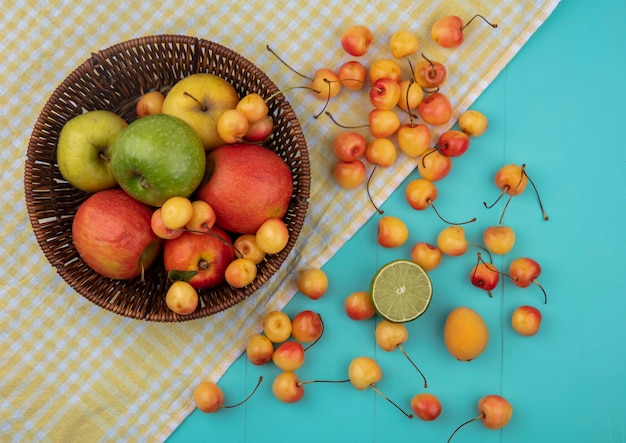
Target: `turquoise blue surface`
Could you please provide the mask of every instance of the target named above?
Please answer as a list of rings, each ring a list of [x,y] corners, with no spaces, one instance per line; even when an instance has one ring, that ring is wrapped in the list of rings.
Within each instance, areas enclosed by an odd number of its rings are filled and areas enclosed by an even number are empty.
[[[626,238],[626,148],[624,144],[626,43],[626,1],[564,1],[472,106],[490,116],[489,131],[473,141],[467,154],[455,161],[451,174],[438,184],[437,208],[450,219],[459,221],[476,215],[479,222],[466,226],[468,240],[479,243],[485,225],[497,224],[503,204],[488,211],[481,202],[494,200],[498,193],[492,178],[502,164],[523,162],[538,188],[550,221],[543,221],[532,188],[511,202],[504,221],[518,233],[515,248],[508,256],[494,258],[494,263],[504,270],[514,256],[533,256],[543,267],[540,281],[548,293],[548,305],[537,287],[517,288],[504,278],[491,298],[468,283],[468,274],[477,257],[472,249],[463,257],[447,258],[431,274],[435,292],[430,308],[422,318],[408,324],[409,338],[403,347],[428,377],[429,391],[439,396],[444,413],[435,422],[409,420],[372,390],[357,391],[348,384],[308,384],[301,402],[282,405],[271,393],[271,383],[278,370],[271,365],[253,367],[242,355],[218,383],[232,403],[244,398],[262,374],[266,379],[248,405],[208,415],[195,410],[172,435],[168,443],[197,442],[445,442],[458,424],[477,415],[476,402],[489,392],[504,395],[514,406],[512,421],[501,431],[491,431],[474,422],[455,435],[453,442],[626,442],[626,292],[623,281]],[[290,316],[306,308],[321,312],[327,328],[322,340],[306,353],[307,362],[298,372],[301,379],[345,379],[349,362],[354,356],[365,355],[378,359],[384,375],[377,387],[406,409],[413,395],[424,390],[419,375],[398,350],[388,353],[377,348],[373,337],[375,321],[355,322],[347,319],[342,305],[347,294],[368,289],[370,278],[379,266],[395,258],[409,257],[411,245],[420,240],[434,242],[442,224],[432,211],[415,212],[407,206],[404,195],[406,181],[382,207],[387,215],[401,216],[409,224],[410,240],[401,248],[388,250],[375,246],[378,216],[374,216],[324,267],[331,285],[325,297],[314,302],[298,293],[285,310]],[[470,363],[456,362],[445,350],[442,330],[447,313],[458,304],[472,307],[486,319],[492,335],[486,353]],[[510,314],[521,303],[536,306],[544,313],[542,327],[535,337],[522,337],[511,331]]]

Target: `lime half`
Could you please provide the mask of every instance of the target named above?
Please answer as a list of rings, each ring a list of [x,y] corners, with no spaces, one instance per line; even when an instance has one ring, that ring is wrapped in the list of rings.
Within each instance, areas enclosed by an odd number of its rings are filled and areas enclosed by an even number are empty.
[[[422,315],[428,309],[432,296],[432,284],[429,277],[422,267],[409,260],[395,260],[381,267],[374,277],[371,284],[371,297],[376,310],[384,318],[389,321],[399,323],[411,321]]]

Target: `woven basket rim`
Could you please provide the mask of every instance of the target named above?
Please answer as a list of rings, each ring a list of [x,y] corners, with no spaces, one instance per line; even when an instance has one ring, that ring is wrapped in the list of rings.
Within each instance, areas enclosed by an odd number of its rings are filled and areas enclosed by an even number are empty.
[[[70,73],[53,91],[36,120],[28,145],[24,173],[25,198],[29,219],[36,239],[44,255],[57,272],[76,292],[102,308],[129,318],[160,322],[180,322],[209,316],[234,306],[258,291],[278,270],[293,248],[306,218],[310,188],[310,166],[306,141],[295,112],[274,83],[251,61],[219,43],[193,36],[173,34],[160,34],[140,37],[118,43],[93,53]],[[265,145],[279,154],[290,167],[294,180],[294,191],[285,219],[290,231],[290,239],[284,250],[260,263],[257,280],[245,288],[236,289],[224,284],[217,288],[199,291],[201,302],[196,312],[186,316],[177,315],[168,309],[164,302],[166,280],[162,265],[153,266],[145,274],[145,284],[135,279],[128,281],[116,281],[98,275],[85,264],[77,253],[71,240],[71,224],[75,210],[90,195],[72,187],[62,179],[56,165],[56,140],[61,126],[73,116],[92,109],[107,109],[120,114],[129,122],[136,118],[135,105],[141,93],[155,88],[166,93],[177,80],[195,72],[210,72],[228,80],[241,94],[255,91],[267,98],[270,111],[275,121],[275,131]]]

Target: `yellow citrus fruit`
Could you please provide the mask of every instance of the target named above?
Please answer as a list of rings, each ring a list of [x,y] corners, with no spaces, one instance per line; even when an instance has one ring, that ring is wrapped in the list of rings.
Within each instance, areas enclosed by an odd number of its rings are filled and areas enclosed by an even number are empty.
[[[461,361],[469,361],[474,359],[480,355],[485,349],[488,343],[489,335],[488,327],[482,317],[475,311],[467,307],[461,307],[456,308],[449,313],[444,328],[444,339],[446,347],[452,356]]]

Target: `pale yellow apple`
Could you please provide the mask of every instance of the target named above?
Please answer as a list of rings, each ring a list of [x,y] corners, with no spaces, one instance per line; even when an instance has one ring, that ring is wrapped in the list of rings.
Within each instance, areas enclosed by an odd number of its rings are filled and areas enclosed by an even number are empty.
[[[239,100],[238,93],[232,84],[216,75],[208,73],[196,73],[183,78],[176,83],[165,97],[162,112],[182,119],[194,129],[200,137],[206,150],[210,150],[225,143],[217,132],[217,120],[224,111],[235,108]]]

